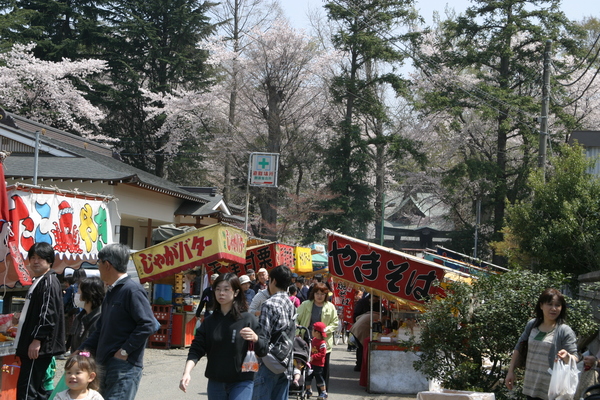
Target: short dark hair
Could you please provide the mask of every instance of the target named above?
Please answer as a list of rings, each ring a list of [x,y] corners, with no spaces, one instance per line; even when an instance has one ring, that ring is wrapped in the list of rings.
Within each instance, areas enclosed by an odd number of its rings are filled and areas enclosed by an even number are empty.
[[[81,292],[80,300],[91,303],[92,309],[96,309],[101,305],[105,295],[105,286],[103,282],[100,277],[96,276],[92,276],[86,278],[81,281],[79,288]]]
[[[36,255],[48,262],[52,266],[55,260],[55,254],[54,250],[50,244],[46,242],[38,242],[33,244],[30,248],[28,252],[28,258],[31,259],[35,255]]]
[[[292,273],[289,267],[284,265],[280,265],[272,269],[269,274],[269,278],[276,281],[276,287],[281,290],[287,290],[291,283],[291,277]]]
[[[556,321],[558,324],[562,324],[566,320],[567,306],[565,299],[561,292],[559,290],[552,288],[548,288],[542,292],[539,298],[535,308],[536,320],[535,326],[539,326],[543,321],[543,312],[541,308],[542,304],[550,303],[553,299],[556,296],[561,305],[561,311]]]
[[[321,274],[315,274],[313,278],[318,282],[322,282],[323,278],[323,275]]]
[[[130,256],[129,247],[123,244],[119,243],[113,243],[105,246],[99,251],[98,255],[98,259],[103,261],[107,261],[119,272],[123,273],[127,272],[127,267]]]
[[[222,281],[228,282],[234,292],[238,291],[234,298],[231,312],[234,319],[238,320],[242,318],[242,313],[248,310],[248,306],[245,295],[240,283],[239,279],[237,275],[233,273],[224,273],[226,274],[221,274],[217,277],[212,286],[213,292],[216,298],[216,288]],[[220,310],[220,305],[215,297],[214,304],[214,310]]]
[[[297,282],[304,284],[305,280],[306,279],[302,276],[298,276],[296,279],[296,283]]]
[[[288,293],[291,295],[295,295],[297,292],[297,287],[293,284],[288,287]]]

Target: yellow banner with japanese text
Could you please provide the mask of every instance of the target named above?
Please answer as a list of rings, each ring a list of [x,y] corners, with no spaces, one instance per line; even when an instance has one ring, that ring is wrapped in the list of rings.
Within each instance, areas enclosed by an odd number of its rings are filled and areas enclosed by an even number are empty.
[[[181,234],[170,239],[132,254],[132,258],[136,267],[141,283],[157,280],[200,265],[218,261],[223,264],[232,263],[245,263],[247,235],[245,231],[226,224],[217,224]]]
[[[312,255],[312,251],[310,248],[300,247],[295,247],[294,253],[295,257],[295,273],[309,273],[313,272]]]

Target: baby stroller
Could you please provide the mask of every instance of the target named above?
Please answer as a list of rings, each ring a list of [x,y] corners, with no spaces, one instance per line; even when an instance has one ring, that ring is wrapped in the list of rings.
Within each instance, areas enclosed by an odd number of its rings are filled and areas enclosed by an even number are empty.
[[[302,326],[298,325],[296,331],[298,335],[294,338],[293,351],[294,375],[299,374],[298,385],[294,384],[294,379],[290,382],[288,398],[293,399],[302,400],[306,399],[306,387],[305,385],[306,379],[309,373],[310,366],[309,362],[311,349],[311,338],[307,328]]]
[[[583,400],[600,400],[600,384],[597,384],[587,388],[581,395],[583,396],[587,394],[587,396],[583,398],[585,399]]]

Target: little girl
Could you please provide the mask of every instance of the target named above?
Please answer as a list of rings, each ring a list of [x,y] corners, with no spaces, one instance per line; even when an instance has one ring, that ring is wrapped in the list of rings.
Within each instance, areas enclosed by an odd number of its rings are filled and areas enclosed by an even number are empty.
[[[80,352],[77,354],[71,355],[67,360],[65,364],[65,382],[69,389],[57,394],[54,400],[103,400],[103,398],[97,391],[99,387],[99,383],[97,377],[97,366],[95,361],[89,352]]]

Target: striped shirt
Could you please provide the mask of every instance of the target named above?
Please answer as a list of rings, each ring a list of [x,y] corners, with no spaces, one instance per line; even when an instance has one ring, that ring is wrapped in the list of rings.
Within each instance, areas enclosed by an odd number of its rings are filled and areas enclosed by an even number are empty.
[[[528,347],[524,380],[523,387],[523,394],[532,397],[544,399],[548,399],[548,392],[551,375],[548,371],[548,354],[550,353],[554,340],[556,329],[554,329],[550,332],[546,333],[540,331],[536,326],[531,331],[528,341]]]

